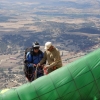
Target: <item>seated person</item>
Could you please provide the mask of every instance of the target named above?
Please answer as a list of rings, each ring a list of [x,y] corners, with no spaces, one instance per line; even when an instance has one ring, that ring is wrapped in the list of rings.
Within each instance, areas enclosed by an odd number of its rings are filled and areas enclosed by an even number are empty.
[[[24,71],[26,78],[27,76],[28,81],[30,81],[30,82],[37,78],[38,78],[42,76],[43,76],[43,65],[42,65],[38,67],[37,65],[41,60],[42,59],[44,54],[43,53],[39,48],[40,48],[40,46],[38,42],[34,42],[36,43],[33,43],[32,49],[31,47],[30,49],[26,54],[24,63],[25,67],[24,65]]]
[[[48,65],[45,65],[44,68],[44,72],[47,72],[43,74],[45,74],[50,73],[55,70],[61,67],[62,67],[62,60],[60,55],[60,51],[55,47],[53,45],[51,42],[46,42],[45,45],[45,50],[43,59],[38,63],[38,66],[42,65],[43,63],[47,61],[48,63]]]

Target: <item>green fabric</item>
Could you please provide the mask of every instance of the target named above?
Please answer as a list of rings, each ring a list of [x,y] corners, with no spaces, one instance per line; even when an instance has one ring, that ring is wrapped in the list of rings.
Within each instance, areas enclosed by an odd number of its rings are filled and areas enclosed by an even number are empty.
[[[100,100],[100,49],[99,49],[95,51],[90,53],[91,54],[86,55],[83,57],[65,66],[64,66],[49,74],[39,78],[34,81],[30,83],[25,84],[15,89],[11,89],[6,92],[2,94],[0,94],[0,100]]]

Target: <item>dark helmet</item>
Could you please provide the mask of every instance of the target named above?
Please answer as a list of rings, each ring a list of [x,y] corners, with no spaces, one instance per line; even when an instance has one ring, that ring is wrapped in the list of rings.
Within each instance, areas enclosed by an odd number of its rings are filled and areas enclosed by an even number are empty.
[[[40,46],[38,42],[34,42],[36,43],[33,43],[33,48],[40,48]]]

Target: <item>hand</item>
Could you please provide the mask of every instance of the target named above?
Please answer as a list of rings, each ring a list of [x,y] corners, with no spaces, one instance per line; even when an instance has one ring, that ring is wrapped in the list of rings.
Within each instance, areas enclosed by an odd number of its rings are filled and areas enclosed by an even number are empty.
[[[42,69],[47,70],[49,68],[46,66]]]
[[[36,67],[36,64],[33,64],[34,67]]]
[[[40,62],[39,64],[38,62],[37,66],[41,66]]]
[[[47,75],[48,73],[48,67],[46,65],[43,69],[44,71],[44,75]]]

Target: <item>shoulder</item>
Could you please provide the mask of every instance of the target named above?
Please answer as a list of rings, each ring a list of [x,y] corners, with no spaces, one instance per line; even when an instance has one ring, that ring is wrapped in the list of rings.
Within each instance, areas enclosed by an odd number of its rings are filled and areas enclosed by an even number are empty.
[[[31,54],[30,50],[29,52],[27,52],[26,56],[31,55]]]
[[[58,48],[54,48],[54,52],[55,51],[59,52],[59,49]]]
[[[60,52],[58,48],[54,48],[53,52],[54,54],[58,54]]]

